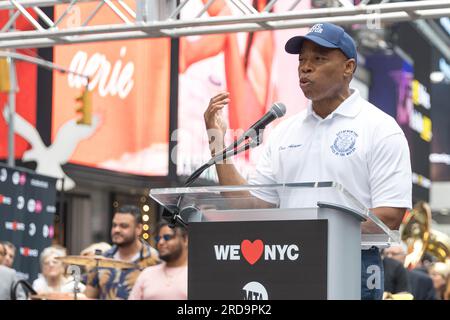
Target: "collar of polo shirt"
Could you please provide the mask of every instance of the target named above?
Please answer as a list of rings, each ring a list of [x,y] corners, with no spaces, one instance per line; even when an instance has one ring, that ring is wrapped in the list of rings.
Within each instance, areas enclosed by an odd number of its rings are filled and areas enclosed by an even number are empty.
[[[358,100],[360,96],[358,89],[351,89],[352,94],[345,100],[331,113],[331,117],[329,116],[326,118],[331,118],[337,114],[342,116],[347,117],[353,118],[357,116],[361,110],[361,105],[353,103]],[[307,107],[307,117],[312,116],[320,120],[325,120],[320,117],[314,112],[313,113],[312,104],[310,100]]]

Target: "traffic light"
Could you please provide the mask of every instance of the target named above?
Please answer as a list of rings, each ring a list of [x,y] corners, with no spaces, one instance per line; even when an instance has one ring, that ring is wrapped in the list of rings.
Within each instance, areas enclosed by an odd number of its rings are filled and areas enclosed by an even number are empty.
[[[80,96],[76,98],[76,101],[80,103],[80,107],[76,110],[77,112],[81,113],[81,117],[78,121],[77,119],[77,124],[80,124],[91,125],[92,121],[92,93],[88,90],[87,85],[83,92]]]
[[[7,58],[1,57],[0,57],[0,92],[8,92],[11,90],[10,79],[10,67]]]

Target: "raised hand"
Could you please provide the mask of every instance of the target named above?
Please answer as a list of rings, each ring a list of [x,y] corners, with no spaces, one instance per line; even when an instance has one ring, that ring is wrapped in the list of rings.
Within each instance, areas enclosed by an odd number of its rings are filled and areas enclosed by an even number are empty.
[[[227,128],[227,123],[224,118],[222,110],[230,101],[228,92],[222,92],[212,98],[211,99],[207,108],[204,114],[204,119],[208,135],[210,149],[213,154],[220,151],[224,148],[224,139]]]

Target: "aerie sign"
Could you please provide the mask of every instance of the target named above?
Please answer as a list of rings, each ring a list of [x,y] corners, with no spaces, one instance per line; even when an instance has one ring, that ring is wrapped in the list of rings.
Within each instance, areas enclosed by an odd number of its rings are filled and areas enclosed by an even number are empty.
[[[264,245],[262,240],[259,239],[252,242],[248,240],[243,240],[240,245],[214,245],[216,260],[220,261],[233,260],[240,260],[242,255],[247,262],[252,265],[256,263],[264,254],[264,260],[268,261],[285,260],[295,261],[299,259],[299,247],[295,244],[286,244]]]
[[[103,97],[108,95],[113,96],[117,95],[122,99],[126,98],[134,86],[134,66],[133,62],[129,62],[122,68],[123,63],[122,60],[126,54],[126,47],[122,47],[120,51],[120,59],[116,61],[113,65],[104,54],[95,53],[89,58],[87,53],[83,51],[78,51],[74,56],[70,64],[70,70],[78,74],[87,75],[90,79],[88,90],[93,91],[98,86],[98,93]],[[87,85],[87,78],[69,72],[68,79],[68,85],[73,88],[80,88]]]

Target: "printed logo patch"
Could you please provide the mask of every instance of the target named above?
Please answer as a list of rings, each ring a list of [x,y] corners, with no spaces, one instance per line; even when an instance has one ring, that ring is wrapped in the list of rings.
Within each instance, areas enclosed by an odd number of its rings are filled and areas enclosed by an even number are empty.
[[[351,154],[356,150],[355,146],[356,142],[356,138],[358,137],[357,133],[351,130],[344,130],[337,133],[337,136],[333,144],[330,148],[334,154],[341,156],[347,156]]]

